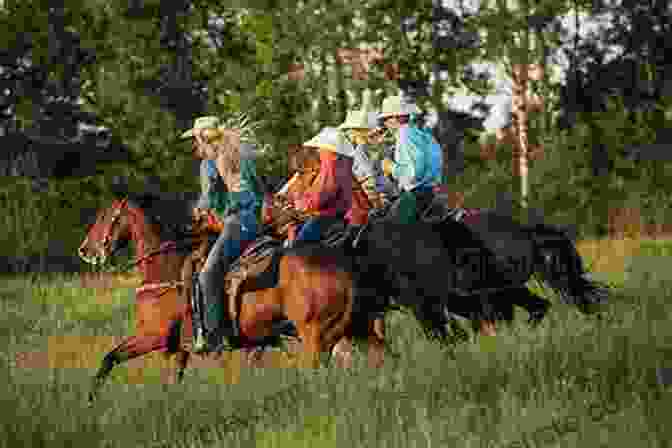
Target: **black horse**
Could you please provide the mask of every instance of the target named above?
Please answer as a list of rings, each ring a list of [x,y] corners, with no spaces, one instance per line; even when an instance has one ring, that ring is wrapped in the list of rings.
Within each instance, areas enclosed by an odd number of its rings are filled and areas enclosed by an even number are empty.
[[[591,280],[573,243],[562,231],[544,224],[526,226],[518,223],[510,217],[490,211],[482,211],[473,219],[466,221],[456,220],[453,211],[452,216],[409,225],[398,224],[374,217],[353,242],[339,239],[338,232],[328,240],[327,244],[346,244],[358,261],[359,269],[367,274],[363,276],[364,288],[381,300],[385,297],[393,297],[403,306],[411,309],[428,336],[448,341],[447,323],[453,331],[461,332],[461,328],[451,315],[457,315],[471,320],[476,330],[478,322],[499,320],[512,322],[514,304],[523,308],[530,314],[530,323],[534,325],[542,320],[550,306],[549,302],[530,291],[526,284],[533,274],[537,274],[542,282],[558,293],[564,302],[575,305],[584,313],[591,313],[608,295],[607,287]]]

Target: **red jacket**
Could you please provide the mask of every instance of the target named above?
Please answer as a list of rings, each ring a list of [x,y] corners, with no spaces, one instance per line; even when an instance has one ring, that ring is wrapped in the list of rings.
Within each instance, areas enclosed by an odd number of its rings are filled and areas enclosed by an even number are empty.
[[[352,205],[345,218],[351,225],[358,226],[366,224],[368,220],[368,214],[372,206],[367,195],[360,184],[353,176],[352,181],[353,188],[352,199]]]
[[[352,159],[344,157],[328,151],[320,151],[320,171],[314,182],[296,203],[297,208],[304,208],[308,211],[316,212],[322,216],[334,216],[339,213],[347,213],[351,207],[352,203]]]

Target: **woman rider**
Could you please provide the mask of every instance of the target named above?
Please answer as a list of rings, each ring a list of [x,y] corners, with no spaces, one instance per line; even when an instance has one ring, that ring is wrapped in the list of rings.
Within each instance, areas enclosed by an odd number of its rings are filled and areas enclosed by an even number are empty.
[[[199,282],[204,295],[204,317],[203,328],[195,334],[194,352],[208,352],[217,351],[223,342],[224,330],[222,326],[225,314],[223,307],[224,278],[230,266],[241,253],[243,245],[255,240],[258,232],[258,222],[262,201],[261,193],[258,189],[254,145],[248,142],[241,142],[241,129],[236,126],[224,127],[216,117],[202,117],[197,119],[193,128],[182,135],[183,138],[193,137],[196,145],[206,159],[214,161],[218,175],[224,187],[215,188],[211,187],[207,194],[207,199],[201,204],[214,211],[222,223],[222,230],[217,240],[211,249],[202,270],[199,274]],[[236,319],[230,319],[231,335],[234,339],[238,338],[239,331]]]
[[[324,232],[333,225],[342,220],[352,205],[352,159],[345,146],[339,143],[338,130],[332,127],[326,127],[316,136],[302,146],[319,150],[320,162],[319,173],[313,183],[301,197],[295,201],[295,207],[299,210],[314,215],[304,223],[297,235],[293,244],[303,241],[319,242]]]
[[[349,221],[348,236],[356,235],[358,231],[368,220],[368,213],[371,208],[384,208],[388,200],[383,191],[377,190],[378,177],[383,177],[383,182],[387,182],[384,176],[377,176],[376,170],[368,155],[370,130],[375,127],[375,117],[368,117],[373,114],[367,112],[367,106],[362,109],[349,112],[344,122],[338,128],[342,133],[353,155],[353,174],[354,178],[352,207],[345,217]]]
[[[433,188],[441,183],[442,169],[442,152],[440,146],[433,137],[430,129],[418,127],[418,108],[413,104],[405,103],[400,96],[394,96],[384,99],[381,110],[381,118],[385,127],[394,131],[396,135],[396,143],[393,161],[385,158],[382,165],[384,173],[393,177],[399,183],[400,195],[398,199],[393,205],[386,219],[394,219],[403,223],[413,223],[419,219],[419,213],[425,209],[431,202],[433,198]]]

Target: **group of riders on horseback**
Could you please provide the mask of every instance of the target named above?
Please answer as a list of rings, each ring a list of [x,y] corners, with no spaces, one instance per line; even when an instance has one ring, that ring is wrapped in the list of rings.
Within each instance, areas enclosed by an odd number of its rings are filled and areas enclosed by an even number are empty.
[[[294,176],[275,194],[268,193],[257,172],[258,143],[247,124],[223,122],[216,116],[200,117],[181,137],[193,139],[194,155],[202,160],[200,174],[202,191],[198,203],[166,201],[152,194],[126,192],[108,208],[100,209],[77,252],[89,264],[103,264],[132,240],[143,285],[136,289],[135,334],[126,338],[104,356],[88,399],[92,402],[115,365],[157,350],[177,358],[176,381],[181,381],[191,353],[217,353],[229,348],[259,349],[280,344],[280,336],[293,336],[303,346],[300,364],[317,368],[321,353],[330,353],[349,366],[353,340],[367,338],[370,366],[381,366],[385,348],[384,313],[395,308],[411,311],[428,336],[449,344],[467,336],[454,316],[465,318],[483,335],[494,335],[494,322],[514,322],[514,305],[525,309],[533,326],[542,321],[551,303],[527,288],[532,277],[586,314],[596,312],[609,296],[609,289],[591,278],[574,244],[563,230],[543,222],[519,222],[513,217],[488,209],[451,209],[434,193],[441,182],[442,152],[430,130],[421,125],[418,108],[397,95],[384,99],[380,113],[371,112],[371,98],[366,91],[361,110],[350,111],[341,126],[325,128],[304,144],[293,164]],[[369,156],[372,146],[382,144],[388,130],[395,136],[394,156],[374,165]]]
[[[334,224],[346,222],[346,236],[356,235],[367,222],[371,210],[388,210],[383,219],[404,223],[417,222],[419,215],[432,201],[435,187],[441,183],[442,151],[430,130],[420,125],[418,107],[399,96],[386,97],[379,113],[371,111],[370,96],[367,90],[361,109],[350,111],[341,126],[323,128],[316,136],[303,144],[303,149],[319,151],[319,168],[311,184],[301,191],[291,188],[292,178],[277,194],[295,209],[308,217],[303,223],[290,226],[287,246],[295,246],[300,242],[319,242]],[[260,237],[260,216],[264,197],[256,169],[256,142],[243,138],[240,129],[225,128],[217,117],[207,116],[196,119],[193,127],[182,134],[182,138],[192,138],[194,155],[202,160],[200,173],[202,194],[194,210],[195,217],[214,214],[218,218],[220,231],[197,278],[203,301],[203,323],[195,330],[193,351],[198,352],[211,352],[220,350],[227,332],[235,339],[240,333],[236,319],[225,319],[223,309],[224,277],[245,246]],[[382,144],[386,130],[391,130],[395,137],[394,160],[384,158],[378,168],[369,157],[370,146]]]

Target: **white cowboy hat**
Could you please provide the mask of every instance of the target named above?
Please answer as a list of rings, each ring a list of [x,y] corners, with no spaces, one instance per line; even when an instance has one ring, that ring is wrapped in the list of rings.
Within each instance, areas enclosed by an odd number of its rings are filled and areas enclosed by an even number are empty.
[[[366,129],[370,127],[369,125],[368,114],[364,114],[361,110],[354,110],[347,113],[345,121],[340,125],[338,127],[339,130],[357,129]]]
[[[188,130],[181,134],[180,138],[190,138],[194,136],[194,131],[201,129],[215,129],[221,126],[221,122],[219,118],[215,116],[204,116],[196,119],[192,128]]]
[[[378,127],[378,119],[379,115],[378,112],[369,112],[365,114],[360,110],[349,111],[344,122],[338,126],[338,130],[361,129],[373,129]]]
[[[380,115],[381,118],[393,116],[408,115],[412,113],[418,113],[420,112],[417,106],[412,103],[408,103],[403,100],[401,96],[393,96],[385,98],[383,102]]]
[[[326,127],[321,130],[319,134],[303,144],[304,147],[311,147],[325,150],[350,157],[352,157],[352,153],[345,141],[341,132],[335,127]]]

